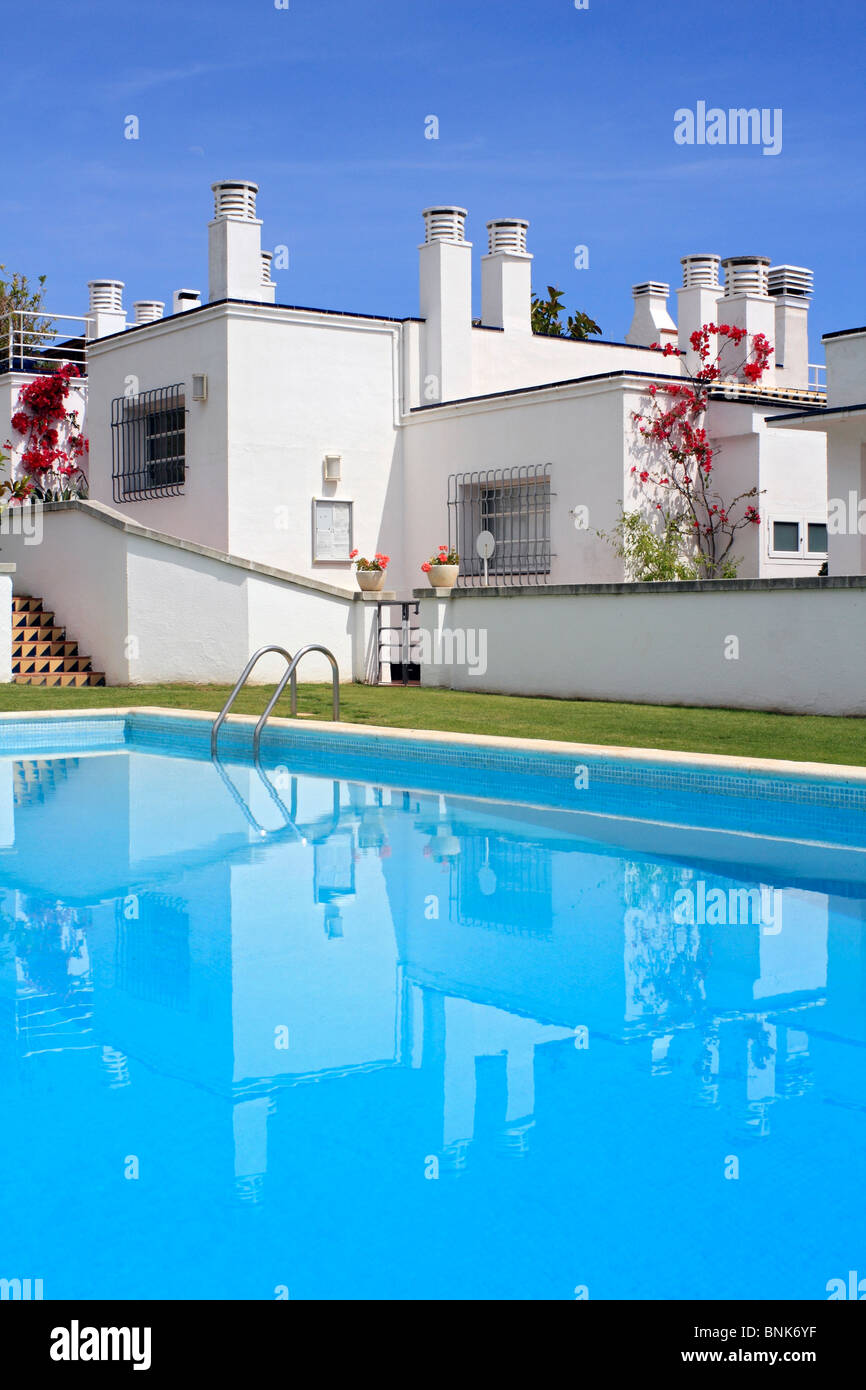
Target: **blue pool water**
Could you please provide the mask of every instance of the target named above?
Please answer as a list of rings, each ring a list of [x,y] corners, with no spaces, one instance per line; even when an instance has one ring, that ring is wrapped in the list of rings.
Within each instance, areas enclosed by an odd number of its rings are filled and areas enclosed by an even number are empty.
[[[826,1298],[828,1281],[866,1275],[866,787],[594,759],[452,750],[367,736],[268,735],[261,776],[246,758],[250,730],[227,725],[220,768],[208,759],[206,725],[146,716],[0,724],[0,1278],[42,1279],[45,1298],[575,1298]]]

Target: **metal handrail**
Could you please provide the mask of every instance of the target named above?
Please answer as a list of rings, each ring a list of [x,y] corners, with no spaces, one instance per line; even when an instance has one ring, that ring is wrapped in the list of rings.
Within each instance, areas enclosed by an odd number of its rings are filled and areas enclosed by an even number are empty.
[[[334,721],[339,721],[339,671],[336,659],[330,650],[319,644],[309,644],[300,650],[290,663],[254,730],[253,739],[253,757],[258,758],[261,735],[267,720],[289,681],[291,681],[291,715],[297,716],[297,686],[295,673],[300,660],[310,652],[319,652],[327,656],[332,668],[332,717]]]
[[[277,694],[268,706],[266,714],[269,714],[278,696],[284,688],[288,678],[292,676],[292,713],[296,708],[296,683],[294,679],[294,668],[297,658],[294,663],[290,652],[278,645],[268,645],[257,650],[248,662],[212,726],[211,735],[211,756],[216,757],[218,732],[236,698],[259,659],[267,653],[274,652],[281,654],[289,664],[289,669],[277,689]],[[257,724],[256,733],[260,728]]]

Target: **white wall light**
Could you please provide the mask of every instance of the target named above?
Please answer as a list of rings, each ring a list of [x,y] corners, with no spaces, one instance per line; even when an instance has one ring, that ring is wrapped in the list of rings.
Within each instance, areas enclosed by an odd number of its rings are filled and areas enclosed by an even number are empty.
[[[323,467],[323,473],[324,481],[332,483],[341,481],[342,465],[342,457],[338,454],[328,454],[324,456]]]
[[[194,401],[203,402],[207,400],[208,392],[208,379],[206,374],[193,374],[192,381],[192,395]]]

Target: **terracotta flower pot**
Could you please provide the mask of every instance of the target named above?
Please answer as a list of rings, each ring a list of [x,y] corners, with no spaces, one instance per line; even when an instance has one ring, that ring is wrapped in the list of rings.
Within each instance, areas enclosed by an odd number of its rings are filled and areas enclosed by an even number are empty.
[[[428,572],[428,578],[432,587],[439,588],[451,588],[455,585],[459,572],[459,564],[448,565],[432,564]]]
[[[381,591],[384,587],[386,574],[386,570],[356,570],[356,576],[359,587],[364,591]]]

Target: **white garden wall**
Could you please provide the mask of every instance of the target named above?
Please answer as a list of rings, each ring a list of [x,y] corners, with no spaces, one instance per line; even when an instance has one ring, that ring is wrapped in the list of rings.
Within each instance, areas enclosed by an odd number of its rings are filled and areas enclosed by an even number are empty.
[[[451,599],[439,599],[421,590],[420,624],[431,659],[422,669],[422,684],[512,694],[839,715],[866,715],[866,577],[847,579],[719,581],[696,584],[564,586],[543,592],[529,590],[453,591]]]
[[[4,557],[16,564],[15,593],[41,596],[48,607],[111,684],[172,682],[233,683],[255,648],[276,642],[293,652],[314,641],[332,649],[344,680],[361,670],[371,619],[355,594],[275,572],[128,524],[93,503],[75,503],[44,509],[40,543],[22,529],[4,537]],[[255,682],[274,681],[286,666],[280,657],[265,657],[253,673]],[[299,670],[299,680],[319,681],[329,674],[325,657],[310,657]]]

